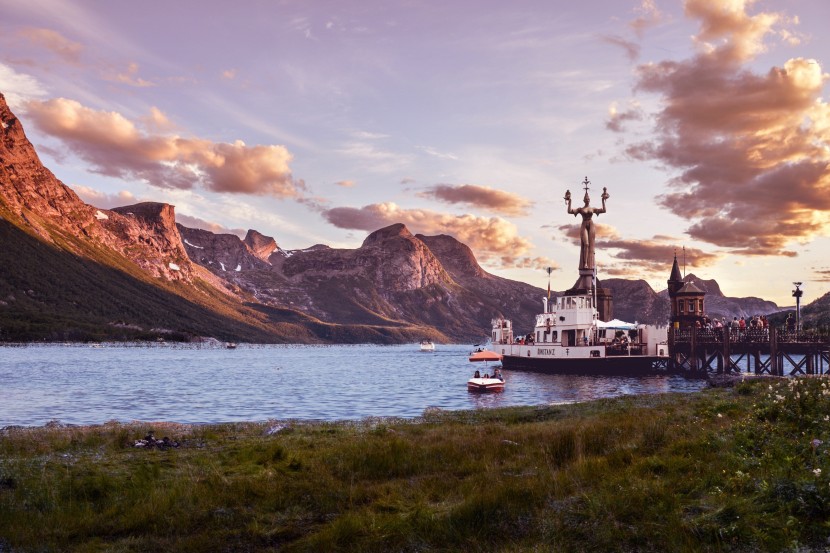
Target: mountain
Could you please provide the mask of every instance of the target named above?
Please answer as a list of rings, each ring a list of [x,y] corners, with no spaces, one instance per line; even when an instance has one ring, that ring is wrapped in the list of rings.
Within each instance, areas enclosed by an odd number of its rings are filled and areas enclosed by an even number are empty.
[[[43,166],[22,127],[0,94],[0,227],[4,247],[0,253],[0,340],[177,339],[208,335],[222,340],[268,342],[407,342],[426,337],[442,341],[478,340],[489,335],[489,320],[502,315],[529,322],[537,308],[541,289],[490,275],[479,267],[468,248],[449,237],[416,237],[403,225],[393,225],[370,234],[359,248],[350,250],[318,245],[302,250],[283,251],[274,239],[251,229],[244,239],[176,225],[173,205],[149,202],[107,210],[88,205]]]
[[[670,304],[667,296],[662,296],[654,291],[645,280],[629,280],[616,278],[602,279],[600,286],[611,289],[613,297],[613,317],[624,321],[651,324],[666,324],[670,317]]]
[[[449,236],[414,236],[404,224],[394,224],[369,234],[358,249],[335,249],[319,245],[307,249],[287,251],[280,249],[272,238],[258,234],[257,244],[268,244],[261,252],[271,252],[263,262],[264,255],[255,256],[249,239],[255,231],[249,231],[244,241],[233,235],[218,235],[205,231],[178,226],[186,249],[192,260],[269,306],[289,306],[316,318],[339,324],[399,325],[416,323],[442,340],[457,341],[480,340],[489,335],[491,318],[504,316],[529,325],[541,305],[542,289],[489,274],[480,267],[468,247]]]

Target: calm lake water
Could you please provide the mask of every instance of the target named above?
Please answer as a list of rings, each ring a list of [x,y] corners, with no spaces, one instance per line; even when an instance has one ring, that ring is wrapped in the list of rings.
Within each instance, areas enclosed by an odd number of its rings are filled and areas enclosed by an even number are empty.
[[[476,368],[485,368],[466,359],[472,348],[467,345],[437,345],[435,353],[420,352],[417,344],[390,346],[257,346],[241,345],[236,349],[167,345],[137,346],[106,343],[103,347],[46,345],[0,348],[0,427],[10,425],[39,426],[53,420],[68,424],[99,424],[108,421],[166,421],[186,423],[209,423],[279,419],[324,420],[362,419],[368,417],[418,417],[429,407],[454,410],[565,403],[624,395],[697,391],[706,383],[670,376],[625,378],[556,376],[517,372],[507,373],[504,393],[483,395],[467,392],[466,382]]]

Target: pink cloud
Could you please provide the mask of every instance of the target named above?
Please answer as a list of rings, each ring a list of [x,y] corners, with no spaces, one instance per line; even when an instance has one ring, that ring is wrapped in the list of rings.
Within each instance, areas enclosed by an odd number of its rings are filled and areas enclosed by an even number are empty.
[[[108,194],[83,185],[72,185],[71,187],[84,202],[95,207],[106,209],[111,209],[115,207],[121,207],[141,202],[129,191],[123,190],[115,194]]]
[[[437,184],[419,193],[419,196],[433,199],[452,204],[463,204],[478,208],[482,208],[509,216],[517,216],[526,215],[531,205],[530,201],[519,195],[485,186],[468,184],[461,185]]]
[[[185,227],[206,230],[218,234],[233,234],[243,238],[246,234],[247,231],[243,229],[232,229],[218,223],[210,222],[200,218],[177,212],[175,215],[177,224],[178,223]]]
[[[34,45],[42,47],[50,51],[57,56],[64,62],[74,65],[80,65],[80,56],[84,49],[81,44],[70,40],[54,30],[41,28],[25,28],[18,33]]]
[[[289,166],[292,156],[284,146],[274,145],[248,146],[240,140],[230,143],[219,143],[197,138],[186,138],[170,134],[153,133],[142,129],[119,113],[92,110],[75,101],[61,98],[47,101],[32,100],[27,103],[27,114],[41,131],[60,139],[70,150],[90,164],[94,172],[122,179],[140,179],[156,187],[186,189],[201,187],[216,192],[262,195],[270,195],[281,198],[299,198],[305,187],[302,181],[293,180]],[[156,110],[150,116],[157,123],[166,121],[166,117]]]
[[[660,94],[663,106],[657,117],[655,140],[631,145],[625,150],[633,159],[656,160],[668,168],[679,170],[679,175],[669,181],[669,190],[658,199],[662,206],[690,222],[689,236],[744,254],[767,255],[796,255],[786,247],[793,241],[804,241],[826,232],[830,223],[830,107],[822,98],[822,88],[828,77],[814,59],[794,58],[762,75],[753,72],[745,65],[766,48],[764,38],[776,32],[775,26],[791,21],[779,13],[747,14],[748,1],[686,0],[686,13],[700,21],[700,32],[695,38],[701,51],[690,59],[639,66],[637,89]]]
[[[622,49],[630,61],[634,61],[639,57],[641,48],[640,45],[617,35],[605,35],[600,38],[606,42]]]

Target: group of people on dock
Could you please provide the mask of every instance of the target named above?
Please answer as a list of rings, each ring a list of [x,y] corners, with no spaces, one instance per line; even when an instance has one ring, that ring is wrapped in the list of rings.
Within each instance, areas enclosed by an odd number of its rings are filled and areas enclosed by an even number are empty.
[[[769,328],[769,323],[766,316],[762,315],[756,315],[750,318],[740,317],[734,316],[730,322],[724,315],[719,319],[716,317],[711,319],[708,317],[703,317],[703,322],[699,321],[696,322],[696,327],[706,330],[719,330],[726,329],[733,333],[749,330],[761,330]]]

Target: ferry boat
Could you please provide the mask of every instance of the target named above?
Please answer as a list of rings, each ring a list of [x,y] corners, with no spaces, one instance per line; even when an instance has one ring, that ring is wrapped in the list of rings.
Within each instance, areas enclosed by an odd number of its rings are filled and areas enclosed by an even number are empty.
[[[595,299],[589,294],[558,297],[549,302],[544,297],[542,313],[537,314],[533,331],[525,336],[515,337],[511,320],[501,318],[493,319],[490,350],[501,357],[502,367],[506,370],[524,370],[556,374],[639,375],[656,373],[668,357],[667,326],[646,325],[619,321],[604,322],[599,320]]]
[[[532,332],[515,338],[511,321],[502,318],[492,319],[491,350],[502,356],[502,365],[505,370],[528,370],[554,374],[611,375],[628,375],[651,374],[665,367],[668,360],[668,326],[641,325],[618,322],[607,323],[602,321],[612,312],[610,291],[599,286],[594,253],[596,226],[593,219],[606,212],[606,202],[610,197],[605,187],[601,196],[602,207],[591,207],[589,191],[590,180],[586,177],[582,184],[585,189],[584,206],[574,209],[570,190],[566,191],[564,198],[568,214],[582,217],[580,236],[579,278],[571,289],[551,301],[549,281],[547,297],[543,297],[542,313],[536,315]]]

